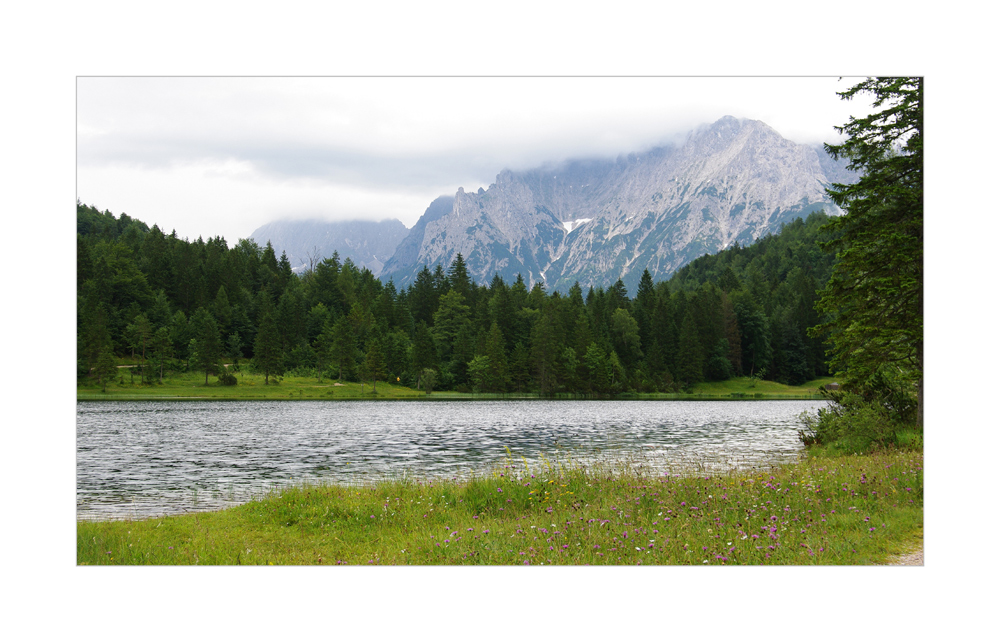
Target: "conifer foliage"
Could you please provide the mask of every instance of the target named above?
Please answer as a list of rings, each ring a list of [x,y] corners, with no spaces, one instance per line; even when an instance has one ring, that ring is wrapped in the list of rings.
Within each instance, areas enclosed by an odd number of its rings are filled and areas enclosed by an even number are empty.
[[[886,367],[915,382],[918,397],[916,422],[922,424],[923,353],[923,87],[922,78],[869,78],[838,94],[845,99],[871,95],[876,112],[863,118],[853,118],[837,131],[849,135],[843,144],[826,146],[832,155],[850,160],[849,168],[862,172],[862,178],[852,185],[835,184],[829,192],[834,201],[848,213],[831,221],[826,229],[834,236],[824,246],[837,254],[838,261],[817,308],[828,316],[813,332],[815,337],[829,335],[832,346],[830,354],[833,367],[846,373],[849,383],[863,392],[867,382],[886,380],[877,374]]]
[[[564,293],[519,278],[509,285],[498,274],[486,285],[471,280],[462,255],[456,255],[449,266],[424,266],[413,284],[401,291],[334,253],[300,274],[290,272],[290,258],[244,238],[231,247],[221,237],[188,241],[124,215],[117,216],[78,203],[78,378],[104,387],[113,376],[114,358],[150,364],[140,385],[156,385],[173,371],[204,371],[206,386],[234,381],[233,372],[260,372],[268,385],[280,384],[283,374],[364,382],[376,392],[386,380],[421,389],[604,396],[628,392],[678,391],[701,381],[755,375],[793,384],[827,374],[821,338],[807,336],[806,328],[819,322],[813,310],[819,288],[827,281],[834,258],[816,246],[828,217],[820,212],[788,224],[778,233],[745,247],[734,246],[714,256],[705,256],[677,272],[669,282],[655,283],[645,272],[632,299],[622,282],[584,289],[577,284]]]

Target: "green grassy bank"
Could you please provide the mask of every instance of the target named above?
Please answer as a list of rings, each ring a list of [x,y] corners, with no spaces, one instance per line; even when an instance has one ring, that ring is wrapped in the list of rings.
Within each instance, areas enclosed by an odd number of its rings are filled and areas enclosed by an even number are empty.
[[[622,465],[612,469],[569,469],[548,465],[533,470],[514,460],[466,481],[393,480],[368,486],[331,485],[294,488],[228,510],[138,521],[77,523],[77,560],[80,565],[137,564],[169,565],[374,564],[405,565],[758,565],[858,565],[882,563],[921,544],[923,520],[923,456],[921,452],[895,450],[863,456],[811,456],[798,463],[763,472],[702,476],[650,476],[636,466]]]
[[[210,375],[206,386],[204,372],[170,373],[162,383],[140,384],[138,375],[132,377],[126,369],[121,369],[118,378],[103,391],[95,382],[77,385],[77,400],[202,399],[231,400],[250,399],[319,400],[350,399],[500,399],[537,398],[537,394],[518,394],[464,393],[453,391],[434,391],[428,396],[423,391],[379,381],[373,392],[371,383],[338,382],[327,378],[320,381],[315,377],[289,376],[277,378],[272,377],[266,386],[264,376],[245,372],[236,373],[237,386],[225,386],[218,383],[216,377]],[[818,388],[834,379],[818,379],[799,386],[791,386],[769,381],[755,381],[749,378],[739,378],[721,382],[700,383],[689,393],[625,394],[619,398],[634,399],[804,399],[821,398]]]
[[[272,376],[266,385],[264,376],[245,372],[236,373],[237,386],[225,386],[218,383],[216,377],[210,375],[206,386],[204,372],[172,373],[164,378],[163,383],[141,384],[137,375],[133,383],[127,371],[104,392],[95,384],[79,385],[77,389],[77,400],[156,399],[210,399],[229,400],[252,399],[310,399],[314,400],[333,399],[372,398],[389,399],[426,397],[425,393],[406,387],[378,381],[373,392],[371,382],[364,383],[340,382],[326,378],[321,381],[314,377],[289,376],[276,378]]]

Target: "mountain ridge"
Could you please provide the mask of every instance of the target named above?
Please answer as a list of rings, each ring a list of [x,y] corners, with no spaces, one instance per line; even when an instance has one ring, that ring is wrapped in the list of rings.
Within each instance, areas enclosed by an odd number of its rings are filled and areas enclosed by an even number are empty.
[[[300,272],[309,267],[309,262],[323,259],[337,252],[341,261],[350,258],[359,268],[366,267],[376,275],[381,273],[384,263],[391,258],[409,231],[398,219],[384,219],[380,221],[361,220],[327,221],[314,219],[302,220],[284,219],[268,223],[256,229],[250,238],[262,246],[270,241],[277,255],[286,252],[295,272]]]
[[[385,264],[382,274],[405,288],[423,265],[448,264],[461,252],[474,279],[487,283],[496,272],[509,282],[520,272],[530,285],[542,280],[547,287],[565,291],[577,280],[583,285],[609,285],[619,278],[633,288],[645,268],[657,279],[668,278],[677,268],[706,253],[714,253],[734,243],[747,243],[780,228],[781,224],[820,208],[833,215],[840,212],[825,193],[826,186],[852,178],[845,164],[825,156],[824,150],[788,141],[762,121],[726,117],[693,130],[682,145],[666,145],[609,159],[572,159],[522,171],[502,170],[488,189],[472,193],[460,188],[453,198],[450,211],[442,214],[443,200],[429,217],[427,212],[407,236],[405,253],[396,252]]]

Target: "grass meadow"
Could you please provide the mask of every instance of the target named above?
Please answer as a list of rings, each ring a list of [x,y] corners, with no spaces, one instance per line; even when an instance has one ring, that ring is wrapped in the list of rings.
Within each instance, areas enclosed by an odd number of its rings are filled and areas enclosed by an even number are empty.
[[[243,371],[235,373],[238,385],[226,386],[219,384],[216,377],[210,375],[206,386],[204,372],[167,372],[162,383],[141,383],[137,367],[134,375],[126,368],[120,368],[118,377],[103,392],[95,381],[87,381],[77,386],[77,400],[170,399],[266,399],[301,400],[380,399],[472,399],[537,398],[538,394],[528,393],[524,394],[464,393],[453,391],[434,391],[429,395],[422,391],[388,382],[378,381],[373,392],[371,382],[361,383],[306,376],[271,377],[267,385],[263,375]],[[705,382],[698,384],[688,393],[621,394],[620,398],[637,399],[773,399],[777,398],[802,399],[821,398],[818,388],[834,380],[830,378],[817,379],[798,386],[791,386],[769,381],[757,381],[747,377],[742,377],[720,382]]]
[[[464,480],[391,479],[367,485],[317,485],[289,488],[227,510],[132,521],[77,523],[77,560],[79,565],[858,565],[879,564],[922,545],[923,511],[923,452],[893,450],[867,455],[812,455],[795,464],[749,473],[736,471],[719,475],[651,475],[637,462],[591,468],[544,463],[535,468],[509,458],[488,471]]]

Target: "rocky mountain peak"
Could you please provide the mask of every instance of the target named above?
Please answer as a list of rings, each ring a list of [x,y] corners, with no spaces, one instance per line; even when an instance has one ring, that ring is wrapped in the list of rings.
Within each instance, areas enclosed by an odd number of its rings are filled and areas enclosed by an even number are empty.
[[[764,234],[777,231],[783,223],[818,209],[837,212],[823,189],[832,182],[828,173],[839,165],[830,158],[821,161],[816,149],[789,141],[761,121],[726,116],[692,132],[680,147],[666,146],[609,159],[577,159],[524,171],[501,170],[490,188],[472,194],[459,189],[449,211],[409,233],[409,256],[394,256],[384,270],[404,286],[423,265],[448,264],[461,251],[475,280],[487,283],[497,272],[509,283],[520,273],[530,285],[543,280],[548,288],[567,290],[575,280],[584,285],[610,285],[620,278],[631,288],[647,268],[655,279],[666,279],[673,271],[702,254],[716,252],[735,242],[748,243]]]

